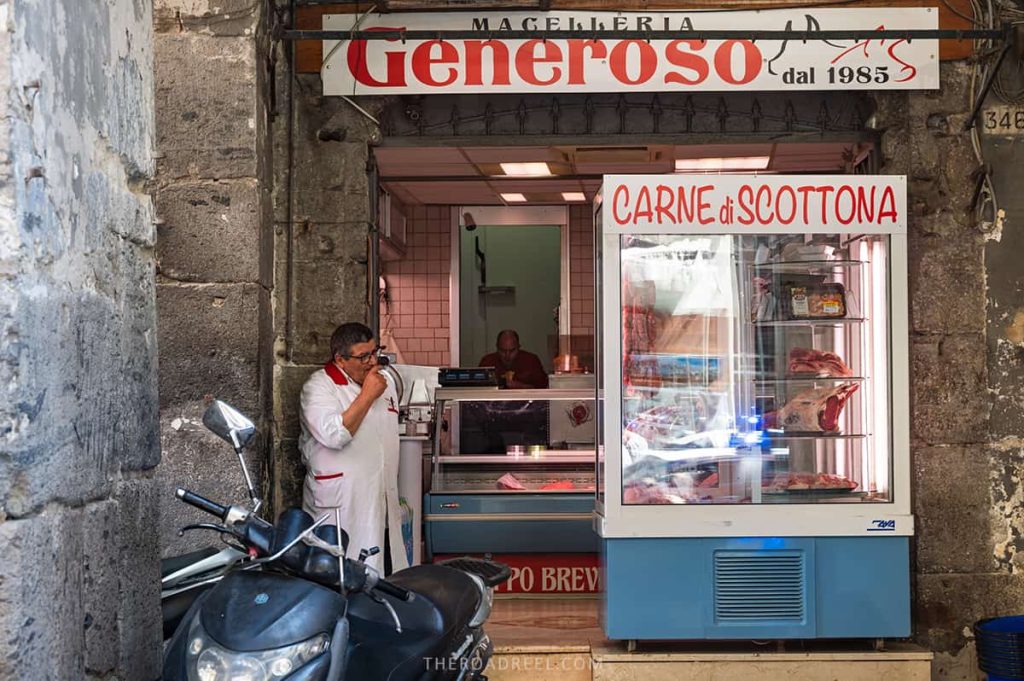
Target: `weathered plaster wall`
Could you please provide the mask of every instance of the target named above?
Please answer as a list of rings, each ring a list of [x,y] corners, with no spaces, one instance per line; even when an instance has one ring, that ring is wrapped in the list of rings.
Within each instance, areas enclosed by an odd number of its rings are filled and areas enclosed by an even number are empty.
[[[148,1],[0,0],[0,543],[3,553],[0,575],[0,679],[160,678],[160,641],[157,503],[152,471],[159,461],[157,406],[153,207],[143,188],[153,172],[153,84],[152,17]]]
[[[907,173],[912,210],[910,242],[912,441],[916,522],[915,637],[938,653],[932,676],[943,680],[979,678],[969,626],[982,617],[1021,612],[1024,601],[1024,580],[1016,550],[1021,544],[1022,520],[1020,512],[1022,447],[1020,406],[1023,394],[1020,338],[1015,341],[1013,321],[1021,307],[1021,244],[1016,225],[1024,216],[1019,189],[1020,170],[1008,145],[985,143],[986,161],[994,166],[998,195],[1006,202],[1007,222],[1002,230],[976,216],[972,206],[976,184],[971,176],[978,164],[968,134],[961,131],[970,110],[970,67],[962,62],[942,66],[942,91],[879,96],[878,125],[884,129],[881,173]]]
[[[268,173],[271,161],[269,146],[266,18],[260,14],[265,3],[255,0],[155,0],[156,122],[157,174],[154,193],[157,216],[157,296],[160,357],[160,434],[164,457],[160,469],[162,547],[164,555],[211,543],[210,535],[196,532],[178,539],[175,528],[200,519],[202,513],[175,500],[174,487],[185,486],[224,503],[247,503],[244,480],[232,450],[200,425],[207,395],[223,399],[250,416],[260,427],[261,438],[248,449],[248,462],[259,486],[266,482],[261,472],[271,428],[266,420],[271,367],[270,294],[272,259]]]

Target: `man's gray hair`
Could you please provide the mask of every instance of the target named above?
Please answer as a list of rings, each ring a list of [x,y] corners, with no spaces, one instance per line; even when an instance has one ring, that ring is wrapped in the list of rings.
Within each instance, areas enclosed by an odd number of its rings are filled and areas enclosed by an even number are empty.
[[[330,342],[332,360],[339,356],[346,357],[350,356],[354,345],[372,340],[374,336],[370,328],[359,322],[350,322],[338,326],[333,333]]]

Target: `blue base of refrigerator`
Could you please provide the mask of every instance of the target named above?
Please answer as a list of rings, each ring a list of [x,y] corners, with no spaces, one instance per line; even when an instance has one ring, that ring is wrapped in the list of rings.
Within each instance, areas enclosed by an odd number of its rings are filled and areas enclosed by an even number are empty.
[[[910,611],[909,537],[801,537],[797,538],[659,538],[603,540],[606,597],[602,623],[609,640],[699,639],[903,638],[911,634]]]
[[[426,519],[424,533],[428,561],[435,554],[466,553],[597,553],[601,550],[599,536],[594,532],[591,516],[594,505],[593,492],[586,493],[502,494],[426,494],[424,500]],[[578,519],[552,519],[549,514],[580,514]],[[484,519],[467,519],[467,515],[488,517]]]

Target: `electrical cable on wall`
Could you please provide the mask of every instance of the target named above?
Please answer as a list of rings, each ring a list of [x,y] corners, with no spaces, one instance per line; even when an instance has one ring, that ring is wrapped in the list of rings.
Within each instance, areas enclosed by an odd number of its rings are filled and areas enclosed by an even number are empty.
[[[1024,87],[1011,94],[1005,83],[1005,60],[995,56],[1001,53],[990,39],[975,40],[970,86],[970,98],[973,103],[980,96],[977,90],[979,82],[986,82],[993,75],[991,91],[999,101],[1012,105],[1024,104]],[[1005,212],[999,207],[989,167],[984,157],[978,125],[973,125],[970,130],[972,148],[978,163],[978,188],[974,203],[975,219],[985,232],[1001,233]],[[1024,23],[1024,11],[1005,7],[997,9],[991,0],[984,0],[984,7],[979,0],[971,0],[972,11],[974,18],[969,20],[976,26],[993,30],[1004,19],[1014,19],[1008,23],[1013,26]],[[1020,81],[1022,62],[1019,51],[1011,63],[1016,64],[1016,72]],[[992,74],[991,69],[1000,69]]]

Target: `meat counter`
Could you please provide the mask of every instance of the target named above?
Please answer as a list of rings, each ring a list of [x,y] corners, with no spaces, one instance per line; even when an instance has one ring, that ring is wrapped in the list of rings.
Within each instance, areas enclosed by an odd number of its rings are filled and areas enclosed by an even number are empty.
[[[512,390],[475,388],[438,388],[435,392],[435,422],[430,490],[425,497],[425,539],[428,560],[437,554],[596,553],[599,547],[593,524],[595,467],[593,390]],[[551,441],[551,418],[560,423],[570,417],[576,425],[572,441]],[[589,442],[580,433],[590,430]]]
[[[598,376],[604,397],[598,433],[603,449],[595,526],[602,539],[606,573],[606,634],[613,639],[685,639],[880,638],[909,636],[909,536],[914,532],[909,497],[908,364],[905,204],[905,178],[853,176],[606,176],[595,220],[600,224],[598,284],[601,365]]]

